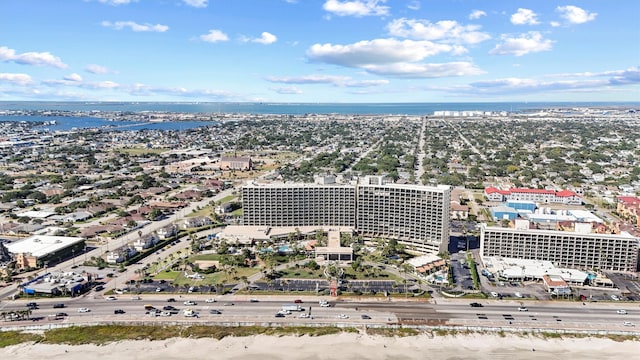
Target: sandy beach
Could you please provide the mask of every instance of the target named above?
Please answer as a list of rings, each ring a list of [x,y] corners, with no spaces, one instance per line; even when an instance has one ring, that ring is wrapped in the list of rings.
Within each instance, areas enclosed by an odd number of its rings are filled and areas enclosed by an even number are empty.
[[[72,346],[68,345],[22,344],[0,349],[0,358],[13,360],[52,359],[80,360],[93,359],[115,360],[128,359],[201,359],[242,360],[255,359],[268,360],[303,359],[307,360],[342,359],[433,359],[547,359],[559,356],[568,359],[615,359],[635,357],[640,347],[640,342],[628,341],[618,342],[607,339],[591,338],[544,339],[535,337],[509,335],[505,336],[481,334],[473,335],[439,336],[422,335],[409,337],[386,337],[361,334],[348,333],[315,337],[303,336],[266,336],[228,337],[221,340],[209,339],[172,339],[161,341],[124,341],[101,346],[95,345]]]

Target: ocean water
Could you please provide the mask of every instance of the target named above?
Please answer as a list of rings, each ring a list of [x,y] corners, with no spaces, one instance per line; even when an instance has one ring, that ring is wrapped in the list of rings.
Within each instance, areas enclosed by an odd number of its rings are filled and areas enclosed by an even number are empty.
[[[640,102],[632,103],[588,102],[575,103],[569,102],[546,102],[530,103],[520,102],[446,103],[205,103],[161,102],[64,102],[0,101],[0,110],[36,110],[128,112],[156,111],[160,112],[193,113],[277,114],[300,115],[309,114],[410,115],[419,116],[430,115],[439,110],[466,111],[498,111],[523,112],[549,108],[594,107],[614,106],[619,107],[640,108]],[[113,126],[114,122],[92,117],[70,117],[8,116],[0,115],[0,121],[45,121],[56,120],[57,125],[46,125],[51,130],[68,130],[74,128],[102,127]],[[116,122],[117,125],[128,125],[121,130],[132,130],[149,129],[172,130],[188,129],[211,125],[211,122],[187,121],[174,122],[152,123]]]

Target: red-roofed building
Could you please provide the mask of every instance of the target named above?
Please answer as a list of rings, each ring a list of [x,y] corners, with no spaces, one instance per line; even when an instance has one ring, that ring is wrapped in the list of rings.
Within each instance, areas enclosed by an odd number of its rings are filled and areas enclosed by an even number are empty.
[[[617,199],[617,207],[616,211],[624,218],[630,219],[640,227],[640,198],[633,196],[619,196]]]
[[[531,201],[539,203],[558,203],[568,205],[582,205],[582,201],[580,196],[574,192],[569,190],[565,190],[559,191],[544,189],[513,188],[508,190],[504,190],[490,187],[485,189],[485,195],[489,201],[495,201],[499,202],[510,201]]]

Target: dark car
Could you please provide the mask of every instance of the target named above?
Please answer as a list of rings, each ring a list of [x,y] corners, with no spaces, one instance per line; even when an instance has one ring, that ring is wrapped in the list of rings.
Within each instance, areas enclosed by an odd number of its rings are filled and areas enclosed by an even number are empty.
[[[30,309],[37,309],[38,307],[37,303],[33,302],[30,302],[25,305]]]
[[[59,317],[67,317],[68,315],[67,313],[61,312],[59,313],[58,313],[54,316]]]
[[[65,304],[61,303],[57,303],[53,305],[53,308],[65,308]]]
[[[276,312],[275,317],[280,318],[284,318],[285,316],[285,315],[281,313],[277,313]]]
[[[169,305],[166,306],[165,307],[164,305],[163,310],[170,311],[176,310],[178,309],[173,306]]]
[[[166,301],[169,302],[176,302],[176,301],[174,298],[170,298]]]
[[[218,310],[214,309],[212,309],[211,311],[210,309],[210,314],[221,314],[223,313]]]
[[[360,316],[362,317],[360,318],[367,320],[372,318],[368,315],[364,314]]]
[[[114,309],[114,314],[123,314],[126,312],[122,309],[116,309],[115,311]]]
[[[471,303],[470,306],[473,307],[483,307],[483,305],[479,303],[475,302],[473,303]]]
[[[295,302],[293,303],[302,303],[303,301],[299,299],[297,299],[293,301]]]

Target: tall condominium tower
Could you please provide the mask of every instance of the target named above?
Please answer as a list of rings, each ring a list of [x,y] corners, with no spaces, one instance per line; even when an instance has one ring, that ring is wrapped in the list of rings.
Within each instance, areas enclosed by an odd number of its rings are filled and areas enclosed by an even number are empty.
[[[426,253],[437,253],[447,249],[449,234],[450,186],[431,187],[414,185],[383,184],[382,178],[373,178],[374,182],[367,179],[364,184],[343,185],[331,184],[272,184],[260,185],[252,183],[242,187],[243,205],[243,224],[257,226],[350,226],[364,236],[370,238],[395,239],[415,251]]]
[[[285,226],[340,226],[355,227],[356,204],[355,199],[355,187],[350,185],[294,184],[275,184],[259,185],[253,183],[242,187],[243,215],[243,225]]]
[[[366,237],[392,238],[414,250],[425,253],[438,253],[447,250],[449,237],[450,187],[443,185],[435,187],[412,185],[387,184],[382,185],[362,184],[357,187],[357,229],[359,233]]]

